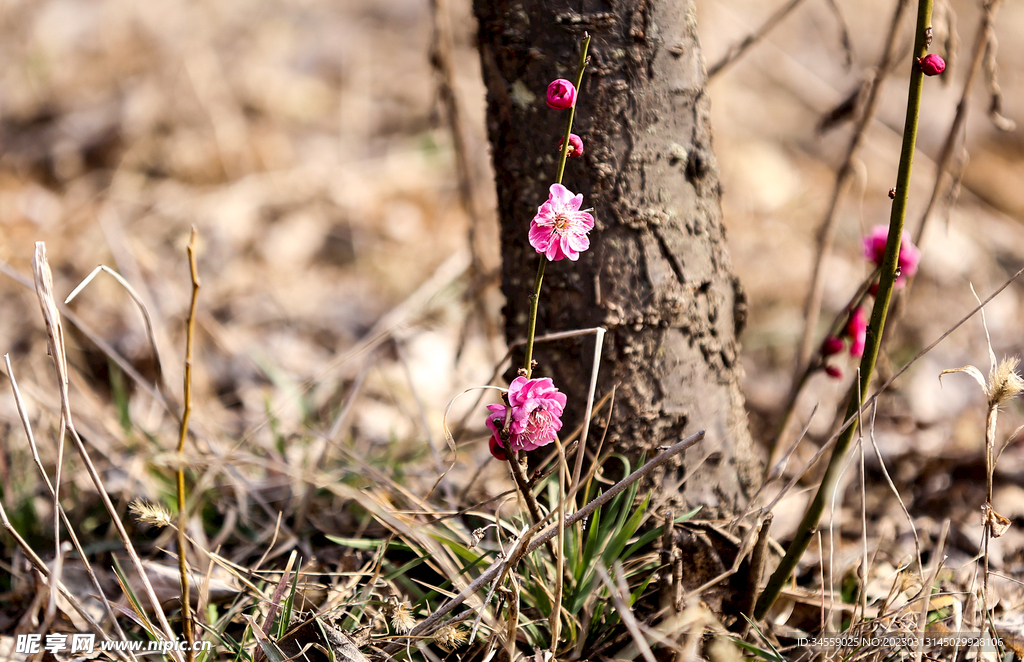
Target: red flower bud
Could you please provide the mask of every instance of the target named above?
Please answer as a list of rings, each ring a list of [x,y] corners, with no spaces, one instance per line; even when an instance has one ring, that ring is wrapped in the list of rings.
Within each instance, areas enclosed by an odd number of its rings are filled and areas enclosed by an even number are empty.
[[[489,438],[489,449],[492,456],[501,461],[507,461],[507,455],[505,450],[498,439],[493,436]]]
[[[831,378],[836,379],[841,379],[843,375],[841,370],[837,367],[832,365],[825,365],[825,371]]]
[[[844,343],[841,338],[834,336],[829,336],[824,341],[821,348],[822,355],[826,357],[840,353],[844,347]]]
[[[570,134],[569,141],[569,148],[567,152],[567,157],[572,158],[582,156],[584,149],[582,138],[575,134]],[[559,141],[558,150],[560,153],[563,147],[564,138]]]
[[[547,89],[546,101],[548,106],[553,109],[562,110],[572,107],[575,103],[577,92],[573,83],[565,79],[556,79],[550,83]]]
[[[921,71],[928,76],[933,76],[941,74],[944,70],[946,65],[942,57],[937,54],[931,53],[923,57],[917,59],[917,63]]]

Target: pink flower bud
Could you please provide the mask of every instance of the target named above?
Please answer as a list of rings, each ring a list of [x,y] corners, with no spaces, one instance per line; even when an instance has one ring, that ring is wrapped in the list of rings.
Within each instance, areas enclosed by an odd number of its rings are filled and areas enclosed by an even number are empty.
[[[863,356],[866,344],[867,322],[867,317],[864,308],[858,307],[851,316],[846,328],[846,332],[851,338],[850,355],[856,358]]]
[[[944,70],[946,65],[942,57],[937,54],[931,53],[923,57],[917,59],[917,63],[921,71],[928,76],[933,76],[941,74]]]
[[[821,348],[822,355],[826,357],[840,353],[843,349],[844,343],[842,339],[836,336],[829,336],[824,341]]]
[[[569,148],[567,152],[568,159],[581,156],[584,152],[583,140],[577,134],[570,134],[569,141]],[[563,147],[564,138],[559,141],[558,150],[560,153]]]
[[[834,379],[841,379],[843,375],[841,370],[837,367],[832,365],[825,365],[825,371],[828,375],[830,377]]]
[[[573,107],[575,103],[577,92],[573,83],[565,79],[556,79],[550,83],[547,89],[546,101],[548,106],[553,109],[562,110]]]

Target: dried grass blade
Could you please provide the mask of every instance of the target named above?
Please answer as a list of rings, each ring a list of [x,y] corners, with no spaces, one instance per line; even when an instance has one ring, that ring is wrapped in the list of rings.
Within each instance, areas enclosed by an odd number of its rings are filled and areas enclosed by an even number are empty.
[[[17,410],[28,440],[33,459],[42,478],[55,503],[55,508],[64,524],[69,536],[98,595],[119,636],[123,639],[127,638],[115,616],[112,607],[78,538],[65,511],[57,498],[57,493],[50,481],[42,463],[32,429],[17,382],[14,376],[9,354],[4,355],[8,378],[11,384]],[[134,660],[135,656],[132,651],[127,651],[127,656]]]
[[[109,496],[101,478],[81,438],[74,427],[69,399],[67,366],[64,351],[64,340],[58,311],[53,297],[52,274],[46,259],[44,242],[37,242],[33,262],[36,288],[46,326],[61,395],[62,420],[70,434],[85,467],[110,517],[119,538],[140,577],[164,635],[171,641],[176,639],[139,557]],[[184,660],[179,650],[173,650],[169,652],[175,660]]]

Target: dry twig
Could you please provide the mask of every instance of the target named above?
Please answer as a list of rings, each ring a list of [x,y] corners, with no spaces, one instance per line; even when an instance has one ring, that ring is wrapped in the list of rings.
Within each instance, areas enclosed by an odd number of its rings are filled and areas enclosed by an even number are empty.
[[[188,564],[186,550],[187,509],[185,483],[185,446],[188,435],[188,425],[192,407],[192,373],[196,310],[200,285],[196,256],[198,233],[197,228],[193,224],[187,250],[189,261],[191,280],[191,295],[190,306],[186,324],[186,348],[184,365],[183,408],[177,450],[177,485],[178,519],[177,536],[178,560],[181,588],[181,604],[185,639],[188,645],[185,654],[186,662],[191,662],[193,658],[193,647],[195,639],[194,618],[189,597],[190,585],[188,577]]]

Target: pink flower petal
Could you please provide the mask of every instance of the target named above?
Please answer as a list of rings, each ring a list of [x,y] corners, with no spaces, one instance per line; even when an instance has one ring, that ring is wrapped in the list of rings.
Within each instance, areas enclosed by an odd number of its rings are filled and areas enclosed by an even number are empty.
[[[571,191],[561,184],[556,183],[549,186],[549,199],[547,203],[555,209],[562,209],[568,205],[574,197]]]

